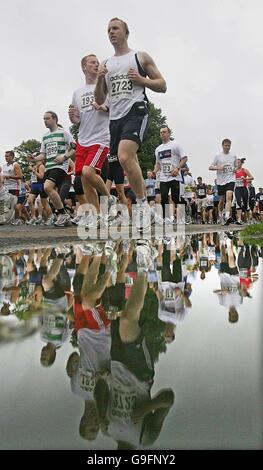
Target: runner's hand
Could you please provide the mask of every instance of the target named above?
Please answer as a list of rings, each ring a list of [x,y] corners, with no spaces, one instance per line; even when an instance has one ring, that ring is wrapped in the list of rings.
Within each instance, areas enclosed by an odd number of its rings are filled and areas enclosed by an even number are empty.
[[[102,65],[101,63],[98,69],[98,79],[100,79],[105,78],[105,74],[106,75],[108,71],[106,66],[103,62]]]
[[[65,159],[64,155],[58,155],[54,160],[55,163],[62,164],[65,160]]]
[[[134,84],[139,85],[144,85],[144,77],[143,77],[134,69],[129,69],[128,73],[127,75],[129,80],[131,80]]]
[[[73,118],[76,114],[77,113],[77,109],[73,106],[75,105],[70,104],[68,110],[68,114],[69,118]]]
[[[179,170],[180,169],[176,168],[172,171],[171,175],[173,176],[177,176],[179,172]]]
[[[95,102],[93,102],[92,105],[94,109],[100,111],[107,112],[108,110],[107,106],[103,104],[101,105],[99,105]]]

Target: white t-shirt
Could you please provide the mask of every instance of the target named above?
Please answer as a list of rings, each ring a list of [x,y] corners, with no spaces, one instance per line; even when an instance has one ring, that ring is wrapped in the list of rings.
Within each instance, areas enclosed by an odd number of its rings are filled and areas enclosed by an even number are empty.
[[[191,176],[187,175],[185,177],[184,175],[183,191],[183,195],[182,193],[183,198],[191,199],[194,197],[194,193],[191,188],[195,186],[194,180]]]
[[[71,378],[71,388],[73,393],[85,399],[92,399],[96,381],[96,373],[108,370],[110,370],[110,355],[111,339],[110,328],[98,330],[93,330],[85,328],[81,328],[78,332],[78,342],[80,353],[80,359],[79,366],[75,373]]]
[[[80,119],[80,124],[78,136],[79,144],[85,147],[97,144],[108,146],[110,138],[109,133],[109,115],[107,112],[95,110],[92,105],[95,100],[94,95],[95,84],[87,84],[73,92],[72,104],[78,109],[78,116]]]
[[[216,181],[218,185],[224,185],[236,181],[235,171],[235,167],[237,158],[234,154],[230,153],[226,154],[222,152],[214,157],[213,165],[217,165],[219,166],[224,165],[224,170],[217,170],[217,176]]]
[[[243,298],[239,291],[240,284],[240,280],[239,275],[232,275],[228,273],[219,273],[221,288],[224,291],[217,294],[218,296],[220,305],[228,308],[233,307],[237,308],[239,306],[243,303]]]
[[[154,179],[148,178],[144,180],[146,189],[146,195],[147,197],[151,197],[155,196],[155,185],[156,183]]]
[[[213,194],[207,194],[206,199],[206,203],[205,201],[206,207],[213,207],[214,203],[214,199]]]
[[[184,150],[171,139],[169,142],[161,144],[156,148],[155,152],[156,162],[160,163],[161,168],[160,177],[160,182],[168,182],[174,180],[181,181],[182,179],[180,171],[177,176],[172,176],[172,173],[175,167],[179,167],[180,160],[185,156]]]
[[[132,419],[132,414],[136,400],[146,400],[149,396],[151,386],[146,382],[141,381],[121,363],[116,361],[111,361],[111,379],[109,384],[110,390],[110,398],[107,415],[109,420],[108,434],[117,441],[122,440],[134,445],[138,449],[143,447],[140,443],[140,439],[142,428],[142,424],[143,418],[135,423]]]
[[[177,295],[174,288],[179,288],[183,293],[184,289],[184,282],[174,283],[167,281],[159,283],[159,290],[163,292],[163,299],[159,303],[158,314],[158,318],[164,322],[172,323],[176,325],[179,321],[180,322],[184,321],[186,315],[190,308],[185,308],[184,301],[181,295]]]

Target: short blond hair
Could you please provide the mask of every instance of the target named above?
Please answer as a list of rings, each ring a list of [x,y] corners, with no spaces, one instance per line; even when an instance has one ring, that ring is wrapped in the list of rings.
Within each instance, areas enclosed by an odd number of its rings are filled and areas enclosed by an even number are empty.
[[[127,23],[121,19],[117,17],[112,18],[109,22],[109,23],[113,21],[117,21],[121,22],[123,26],[127,36],[129,35],[129,29]]]
[[[81,59],[81,67],[83,71],[87,58],[92,57],[97,57],[96,55],[92,53],[93,54],[89,54],[85,56]]]

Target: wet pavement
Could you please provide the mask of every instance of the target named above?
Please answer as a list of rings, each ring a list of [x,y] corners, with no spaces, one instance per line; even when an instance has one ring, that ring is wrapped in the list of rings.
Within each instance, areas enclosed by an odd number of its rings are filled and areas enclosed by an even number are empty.
[[[90,238],[94,240],[99,238],[104,241],[109,238],[118,239],[128,239],[130,238],[135,239],[140,238],[140,233],[131,229],[131,227],[121,227],[122,232],[115,227],[111,227],[110,231],[103,229],[96,231],[79,229],[73,225],[66,227],[30,226],[25,224],[20,226],[4,225],[0,226],[0,253],[8,252],[11,249],[25,249],[31,247],[36,247],[55,246],[58,244],[73,243],[75,244],[81,241],[86,241]],[[182,227],[186,234],[207,233],[212,231],[219,232],[223,232],[225,228],[219,225],[203,225],[191,224]],[[168,226],[165,230],[157,226],[152,228],[150,235],[146,233],[144,238],[155,237],[163,237],[166,233],[171,236],[176,236],[177,226],[172,227]],[[227,228],[232,231],[239,231],[245,229],[245,224],[242,228],[233,224]],[[182,231],[180,225],[177,230]]]
[[[0,254],[0,363],[1,387],[0,450],[46,449],[79,450],[98,449],[262,449],[262,433],[263,429],[261,360],[262,354],[262,247],[245,245],[237,232],[216,232],[150,240],[86,241],[41,248],[36,246]],[[65,229],[51,229],[59,237]]]

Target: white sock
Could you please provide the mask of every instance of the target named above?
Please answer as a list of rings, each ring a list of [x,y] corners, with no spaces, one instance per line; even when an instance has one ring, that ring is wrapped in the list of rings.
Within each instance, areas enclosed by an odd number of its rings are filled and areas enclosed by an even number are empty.
[[[4,187],[3,187],[1,188],[0,189],[0,199],[2,199],[5,195],[6,193]]]
[[[137,274],[140,275],[145,274],[145,276],[148,272],[148,268],[144,267],[146,268],[141,267],[137,267]]]

